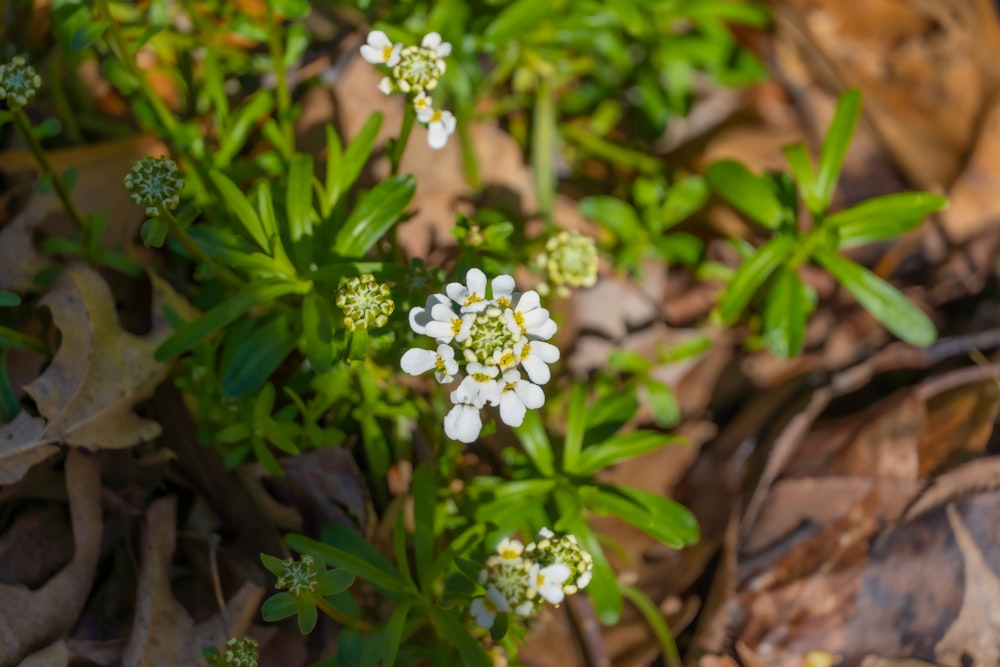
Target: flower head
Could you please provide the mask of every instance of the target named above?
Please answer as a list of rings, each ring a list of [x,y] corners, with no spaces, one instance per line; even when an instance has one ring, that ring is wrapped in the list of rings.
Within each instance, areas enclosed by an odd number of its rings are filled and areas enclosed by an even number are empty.
[[[545,269],[547,276],[546,288],[554,288],[558,296],[569,296],[570,288],[591,287],[596,283],[598,270],[598,253],[594,239],[574,231],[562,231],[548,240],[545,245],[545,251],[536,260]]]
[[[586,587],[592,579],[593,559],[591,555],[580,546],[575,536],[569,534],[557,535],[547,528],[542,528],[535,540],[525,548],[525,557],[530,559],[544,567],[556,564],[566,565],[570,574],[561,582],[563,593],[572,594]]]
[[[485,629],[492,628],[497,613],[505,613],[509,611],[510,607],[507,600],[499,590],[492,586],[487,589],[486,595],[478,598],[474,599],[470,605],[470,612],[479,626]]]
[[[384,327],[395,308],[388,285],[377,283],[372,274],[365,274],[346,281],[337,292],[335,303],[344,312],[344,323],[349,330],[366,329],[373,326]]]
[[[405,372],[416,375],[435,369],[438,382],[448,382],[458,378],[457,366],[464,362],[466,373],[459,386],[450,396],[454,407],[445,418],[445,431],[448,436],[465,442],[477,439],[482,427],[480,408],[500,405],[500,417],[506,423],[515,427],[522,423],[526,410],[541,407],[545,396],[539,385],[548,381],[550,373],[547,365],[559,359],[559,349],[545,341],[556,333],[556,325],[546,309],[540,307],[538,294],[533,291],[517,293],[512,276],[500,275],[489,281],[482,271],[474,268],[468,271],[465,283],[454,282],[446,285],[445,294],[432,294],[424,307],[413,308],[410,313],[410,325],[414,332],[434,339],[437,344],[436,352],[417,348],[404,354],[400,364]],[[454,358],[442,350],[449,345],[454,351]],[[528,380],[522,379],[519,367],[527,374]]]
[[[400,60],[400,52],[404,46],[400,43],[393,44],[384,31],[376,30],[369,33],[367,37],[367,43],[359,48],[363,58],[370,63],[375,64],[383,64],[393,68]]]
[[[456,120],[453,114],[446,110],[426,108],[417,110],[418,118],[421,122],[427,125],[428,131],[428,143],[433,149],[438,150],[444,147],[447,143],[448,137],[455,132],[456,126]]]
[[[259,658],[259,647],[258,643],[255,639],[248,637],[244,637],[239,639],[232,637],[227,642],[227,647],[224,655],[225,665],[228,667],[257,667]]]
[[[571,573],[569,567],[561,563],[557,563],[543,567],[537,563],[530,568],[529,579],[533,591],[552,604],[559,604],[566,597],[562,585],[569,577]]]
[[[312,556],[304,555],[299,561],[289,558],[282,561],[283,568],[277,579],[276,589],[287,589],[292,596],[298,597],[315,591],[318,585],[316,564]]]
[[[6,99],[9,108],[14,109],[25,106],[41,86],[42,82],[41,78],[33,67],[29,65],[23,56],[14,56],[9,63],[0,65],[0,99]]]
[[[179,204],[179,193],[185,182],[179,175],[176,163],[172,160],[164,157],[156,158],[147,157],[132,163],[129,173],[124,177],[124,185],[131,195],[131,199],[139,206],[144,206],[146,215],[150,217],[156,217],[166,211],[175,209]]]

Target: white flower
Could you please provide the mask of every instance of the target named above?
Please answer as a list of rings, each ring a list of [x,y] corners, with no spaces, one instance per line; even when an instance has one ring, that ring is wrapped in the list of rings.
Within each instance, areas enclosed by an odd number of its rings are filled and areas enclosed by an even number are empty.
[[[501,383],[500,414],[501,420],[508,425],[514,427],[520,426],[523,422],[527,408],[535,409],[541,407],[545,399],[543,390],[537,385],[521,379],[520,373],[516,370],[509,370],[503,374],[503,378]]]
[[[431,32],[424,36],[421,46],[425,48],[430,49],[436,53],[439,58],[447,57],[451,52],[452,48],[450,43],[443,42],[439,33],[435,32]]]
[[[392,94],[396,89],[396,87],[392,80],[388,77],[383,77],[380,81],[378,85],[378,89],[386,95]]]
[[[361,46],[360,51],[363,58],[371,64],[384,64],[390,67],[396,66],[400,59],[400,53],[402,49],[402,44],[393,44],[384,31],[376,30],[369,33],[367,39],[367,44]]]
[[[498,306],[505,309],[512,307],[515,284],[513,277],[505,274],[500,274],[491,281],[492,293],[492,298],[496,301]]]
[[[586,587],[592,579],[592,570],[587,570],[582,573],[578,576],[576,583],[577,588],[581,590]]]
[[[425,326],[425,334],[433,337],[440,343],[450,343],[453,339],[462,342],[468,336],[472,324],[471,320],[456,315],[449,305],[441,302],[431,308],[431,320]]]
[[[537,564],[533,565],[530,571],[530,582],[533,589],[551,604],[559,604],[565,596],[562,585],[569,577],[571,573],[569,567],[561,563],[557,563],[543,568]]]
[[[535,600],[527,600],[519,604],[515,609],[515,613],[519,616],[524,617],[528,617],[532,616],[535,610]]]
[[[559,350],[555,346],[543,341],[529,341],[524,339],[515,346],[515,352],[519,359],[530,380],[539,385],[547,383],[551,376],[550,370],[546,364],[553,363],[559,359]]]
[[[427,299],[425,307],[418,307],[412,308],[409,314],[409,322],[412,329],[416,334],[426,335],[426,325],[433,320],[430,312],[435,305],[449,303],[448,299],[444,296],[439,294],[433,294]]]
[[[446,292],[451,299],[460,306],[463,313],[474,313],[483,311],[489,305],[485,297],[487,280],[485,275],[479,268],[472,268],[466,274],[466,285],[456,282],[451,283],[446,286]]]
[[[524,548],[523,543],[515,539],[507,538],[503,538],[498,545],[496,550],[502,561],[513,562],[519,561]]]
[[[555,533],[546,527],[542,527],[539,531],[537,535],[536,540],[550,539],[555,537]]]
[[[444,418],[444,426],[445,434],[450,438],[465,443],[474,442],[478,437],[482,428],[482,422],[479,409],[476,405],[460,403],[455,405]]]
[[[455,359],[455,349],[446,344],[440,344],[436,351],[427,350],[416,348],[408,350],[401,359],[401,369],[410,374],[416,376],[435,368],[435,376],[438,382],[443,384],[453,381],[459,369],[458,364]]]
[[[499,371],[495,366],[487,366],[477,363],[469,363],[466,368],[467,375],[456,390],[452,394],[452,402],[458,404],[471,404],[478,407],[482,407],[488,404],[495,406],[500,403],[500,386],[496,379]]]
[[[449,136],[455,132],[456,126],[456,120],[454,116],[450,111],[437,109],[426,108],[424,109],[418,109],[418,119],[428,127],[428,143],[433,149],[438,150],[444,147],[447,143]]]
[[[479,626],[486,629],[490,629],[494,622],[497,613],[503,613],[508,612],[510,608],[507,600],[499,590],[494,586],[490,586],[487,591],[485,596],[474,599],[470,605],[470,612]]]
[[[421,91],[413,98],[413,105],[418,117],[422,114],[425,114],[433,111],[432,101],[431,98],[427,96],[425,92]]]
[[[550,318],[548,310],[540,306],[540,298],[537,292],[532,289],[520,295],[511,312],[509,326],[515,331],[532,336],[538,339],[545,340],[555,334],[557,327],[554,321]]]

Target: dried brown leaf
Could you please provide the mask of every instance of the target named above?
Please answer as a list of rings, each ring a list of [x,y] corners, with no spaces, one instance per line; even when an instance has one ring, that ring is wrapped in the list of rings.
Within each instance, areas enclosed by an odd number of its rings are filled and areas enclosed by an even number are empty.
[[[66,484],[74,533],[75,549],[73,559],[57,574],[36,590],[30,590],[22,586],[0,585],[0,667],[16,665],[26,654],[65,636],[76,621],[89,593],[100,550],[103,523],[101,510],[99,469],[96,460],[82,452],[71,451],[66,462]]]
[[[20,667],[66,667],[69,663],[69,655],[64,641],[60,640],[42,650],[37,652],[26,658],[21,662]]]

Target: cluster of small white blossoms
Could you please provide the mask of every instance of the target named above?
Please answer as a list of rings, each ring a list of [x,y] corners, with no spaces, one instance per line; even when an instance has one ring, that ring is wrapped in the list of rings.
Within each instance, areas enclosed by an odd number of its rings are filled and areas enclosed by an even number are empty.
[[[591,581],[593,563],[591,555],[580,547],[575,537],[571,535],[558,536],[544,527],[538,534],[535,541],[526,546],[514,539],[504,538],[497,547],[497,553],[489,557],[479,575],[479,581],[486,589],[486,594],[473,600],[469,611],[479,626],[487,629],[491,628],[498,613],[512,612],[523,619],[535,615],[543,603],[560,604],[564,598],[585,588]]]
[[[401,369],[412,375],[419,375],[434,369],[437,381],[443,384],[454,382],[459,374],[459,361],[464,362],[466,375],[450,396],[454,406],[443,421],[446,436],[467,443],[474,442],[482,428],[480,410],[487,405],[499,406],[501,420],[511,426],[520,426],[528,408],[535,409],[544,405],[545,396],[540,386],[548,382],[551,376],[548,365],[560,359],[558,348],[546,341],[555,334],[557,327],[546,309],[541,307],[539,294],[533,290],[520,293],[514,291],[515,283],[510,275],[499,275],[491,281],[491,295],[487,298],[487,277],[480,269],[470,269],[467,274],[465,285],[456,282],[446,285],[446,295],[434,294],[429,297],[424,308],[413,308],[409,315],[410,326],[416,333],[434,338],[438,347],[434,350],[411,348],[401,357]],[[519,367],[526,373],[528,379],[523,379]]]
[[[439,77],[447,71],[444,59],[451,53],[451,44],[442,41],[440,34],[433,32],[426,35],[419,46],[404,46],[400,43],[393,43],[383,31],[377,30],[369,33],[366,44],[360,47],[362,57],[371,64],[387,66],[389,74],[379,82],[379,89],[387,95],[397,91],[407,94],[419,121],[428,128],[428,144],[435,149],[443,148],[456,127],[456,119],[450,111],[435,108],[428,93],[436,88]]]
[[[9,109],[15,109],[25,106],[42,84],[41,78],[33,67],[21,56],[15,56],[7,64],[0,64],[0,99],[6,99]]]
[[[147,157],[133,162],[129,171],[124,178],[124,184],[134,203],[145,208],[146,215],[155,218],[167,211],[176,209],[180,202],[179,192],[183,189],[185,181],[179,174],[176,163],[172,160],[162,156],[158,158]]]

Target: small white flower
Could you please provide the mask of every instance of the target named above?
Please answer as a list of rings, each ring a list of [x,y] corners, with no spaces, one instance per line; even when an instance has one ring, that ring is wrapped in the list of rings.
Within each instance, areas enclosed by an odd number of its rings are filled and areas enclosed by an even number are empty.
[[[515,331],[532,336],[538,339],[546,340],[556,333],[557,326],[551,318],[547,309],[541,307],[539,294],[532,289],[520,295],[512,310],[509,325]]]
[[[415,333],[427,336],[426,325],[432,321],[431,312],[432,308],[439,304],[449,304],[448,299],[443,295],[437,294],[433,294],[427,299],[425,307],[416,307],[411,309],[409,315],[409,321],[411,328]]]
[[[435,32],[431,32],[424,36],[421,46],[435,51],[439,58],[447,57],[451,52],[452,48],[450,43],[443,42],[439,33]]]
[[[401,369],[410,374],[416,376],[435,368],[435,378],[442,384],[452,382],[459,369],[458,364],[455,359],[455,350],[447,344],[440,344],[436,351],[427,350],[416,348],[408,350],[401,359]]]
[[[474,442],[478,437],[482,428],[482,422],[479,409],[476,405],[461,403],[455,405],[444,418],[444,426],[445,434],[450,438],[465,443]]]
[[[456,120],[454,116],[450,111],[438,109],[438,110],[428,108],[418,110],[418,119],[428,127],[428,143],[433,149],[438,150],[444,147],[447,143],[449,136],[455,132],[456,126]]]
[[[383,77],[380,81],[378,85],[378,89],[386,95],[391,95],[396,89],[396,87],[392,80],[388,77]]]
[[[425,92],[422,91],[413,98],[413,105],[418,117],[433,111],[432,101],[430,97],[427,96]]]
[[[369,33],[367,39],[367,44],[361,46],[360,51],[363,58],[371,64],[383,64],[393,68],[400,60],[400,53],[402,49],[402,44],[393,44],[384,31],[376,30]]]
[[[522,425],[527,408],[535,409],[543,405],[545,400],[544,393],[538,385],[521,379],[520,373],[516,370],[511,370],[504,373],[501,384],[500,412],[501,420],[509,426],[516,427]]]
[[[538,540],[550,539],[555,537],[555,533],[546,527],[542,527],[539,531],[536,538]]]
[[[571,573],[569,567],[561,563],[558,563],[542,568],[537,564],[533,565],[530,571],[530,582],[533,589],[551,604],[559,604],[565,597],[562,585],[569,577]]]
[[[515,539],[507,538],[503,538],[497,547],[496,551],[502,561],[513,562],[519,561],[524,548],[523,543]]]
[[[559,359],[559,351],[557,347],[543,341],[529,341],[525,339],[516,344],[515,352],[519,359],[530,380],[536,384],[541,385],[547,383],[552,376],[547,364],[553,363]]]
[[[449,305],[440,303],[431,308],[431,320],[425,326],[425,334],[433,337],[440,343],[448,343],[454,340],[463,341],[468,335],[472,323],[470,319],[456,315]]]
[[[505,309],[511,307],[513,302],[513,294],[515,287],[515,283],[513,277],[505,274],[500,274],[491,281],[492,291],[492,298],[496,301],[498,306]]]
[[[483,311],[489,305],[485,297],[487,280],[485,275],[479,268],[472,268],[466,274],[466,285],[457,282],[449,283],[446,287],[446,292],[451,299],[460,306],[463,313],[475,313]]]
[[[452,401],[456,404],[471,404],[478,407],[483,407],[487,404],[495,406],[500,403],[500,386],[496,379],[499,371],[495,366],[487,366],[477,363],[469,363],[466,368],[467,375],[456,390],[452,394]]]
[[[587,587],[592,579],[592,570],[587,570],[578,576],[576,583],[577,588],[581,590]]]
[[[535,610],[535,600],[526,600],[520,604],[515,608],[515,612],[518,616],[525,617],[529,617],[533,615]]]
[[[497,613],[503,613],[508,612],[510,608],[507,599],[495,587],[490,586],[487,591],[485,596],[474,599],[470,605],[470,612],[479,626],[485,629],[491,629]]]

